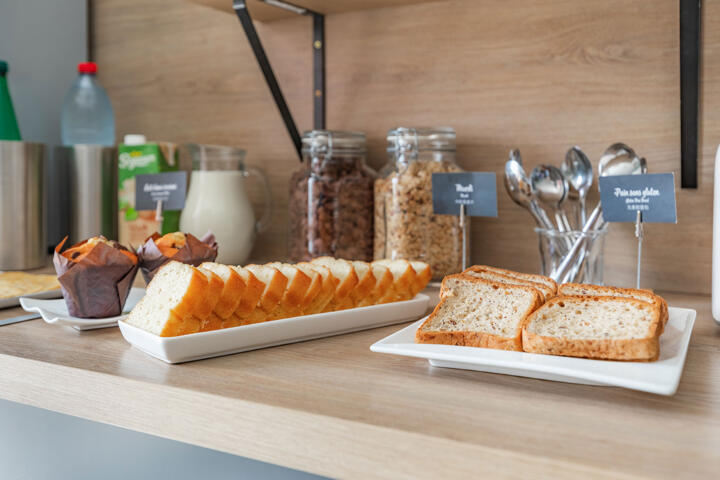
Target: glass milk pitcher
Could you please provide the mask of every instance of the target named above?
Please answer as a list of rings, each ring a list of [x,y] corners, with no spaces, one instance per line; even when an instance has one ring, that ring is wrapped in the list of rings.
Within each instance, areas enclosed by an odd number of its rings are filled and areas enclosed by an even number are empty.
[[[266,176],[257,168],[244,166],[245,151],[234,147],[210,145],[191,144],[187,146],[192,158],[193,167],[186,202],[180,218],[180,230],[200,237],[209,231],[215,235],[218,246],[217,262],[232,265],[241,265],[246,261],[252,249],[256,234],[265,231],[271,217],[272,202],[270,189]],[[260,180],[264,191],[265,207],[261,220],[257,221],[246,191],[245,179],[252,174]]]

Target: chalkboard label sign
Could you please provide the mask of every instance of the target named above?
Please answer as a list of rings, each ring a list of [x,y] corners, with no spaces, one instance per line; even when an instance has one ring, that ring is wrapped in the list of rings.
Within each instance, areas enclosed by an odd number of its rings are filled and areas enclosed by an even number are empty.
[[[135,206],[135,210],[155,210],[159,201],[162,201],[162,210],[181,210],[185,205],[187,178],[186,172],[182,171],[180,172],[167,172],[156,174],[137,175],[135,178],[136,185]]]
[[[646,223],[677,223],[675,184],[673,173],[613,176],[599,177],[599,185],[601,197],[603,220],[610,222],[635,222],[639,210],[642,214],[642,221]]]
[[[482,172],[464,172],[460,173],[433,173],[432,178],[432,188],[434,213],[439,214],[460,215],[461,205],[465,205],[465,214],[469,216],[497,217],[497,200],[496,177],[494,173]]]

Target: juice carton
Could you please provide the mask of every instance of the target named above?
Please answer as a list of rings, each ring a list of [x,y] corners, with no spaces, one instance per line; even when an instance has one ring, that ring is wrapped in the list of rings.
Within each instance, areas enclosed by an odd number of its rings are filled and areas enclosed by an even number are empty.
[[[118,199],[119,217],[118,222],[119,242],[125,245],[140,246],[148,236],[157,231],[163,234],[178,231],[179,225],[180,211],[163,211],[163,221],[157,222],[155,210],[145,210],[139,211],[135,209],[135,176],[142,174],[152,174],[178,170],[178,154],[176,145],[168,142],[146,142],[145,137],[140,135],[127,135],[124,142],[118,146],[119,161],[118,166]]]

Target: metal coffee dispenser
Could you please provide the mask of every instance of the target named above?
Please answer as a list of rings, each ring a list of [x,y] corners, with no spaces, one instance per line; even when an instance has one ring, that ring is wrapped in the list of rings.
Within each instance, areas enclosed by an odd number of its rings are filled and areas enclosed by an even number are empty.
[[[24,270],[42,267],[46,264],[44,186],[45,152],[45,144],[15,141],[0,141],[0,270]]]

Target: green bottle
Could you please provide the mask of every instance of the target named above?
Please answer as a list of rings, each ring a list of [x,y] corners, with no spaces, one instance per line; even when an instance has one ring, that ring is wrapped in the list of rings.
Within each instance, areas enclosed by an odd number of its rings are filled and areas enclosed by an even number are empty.
[[[0,140],[21,141],[20,133],[8,87],[6,77],[8,70],[8,66],[7,62],[0,60]]]

